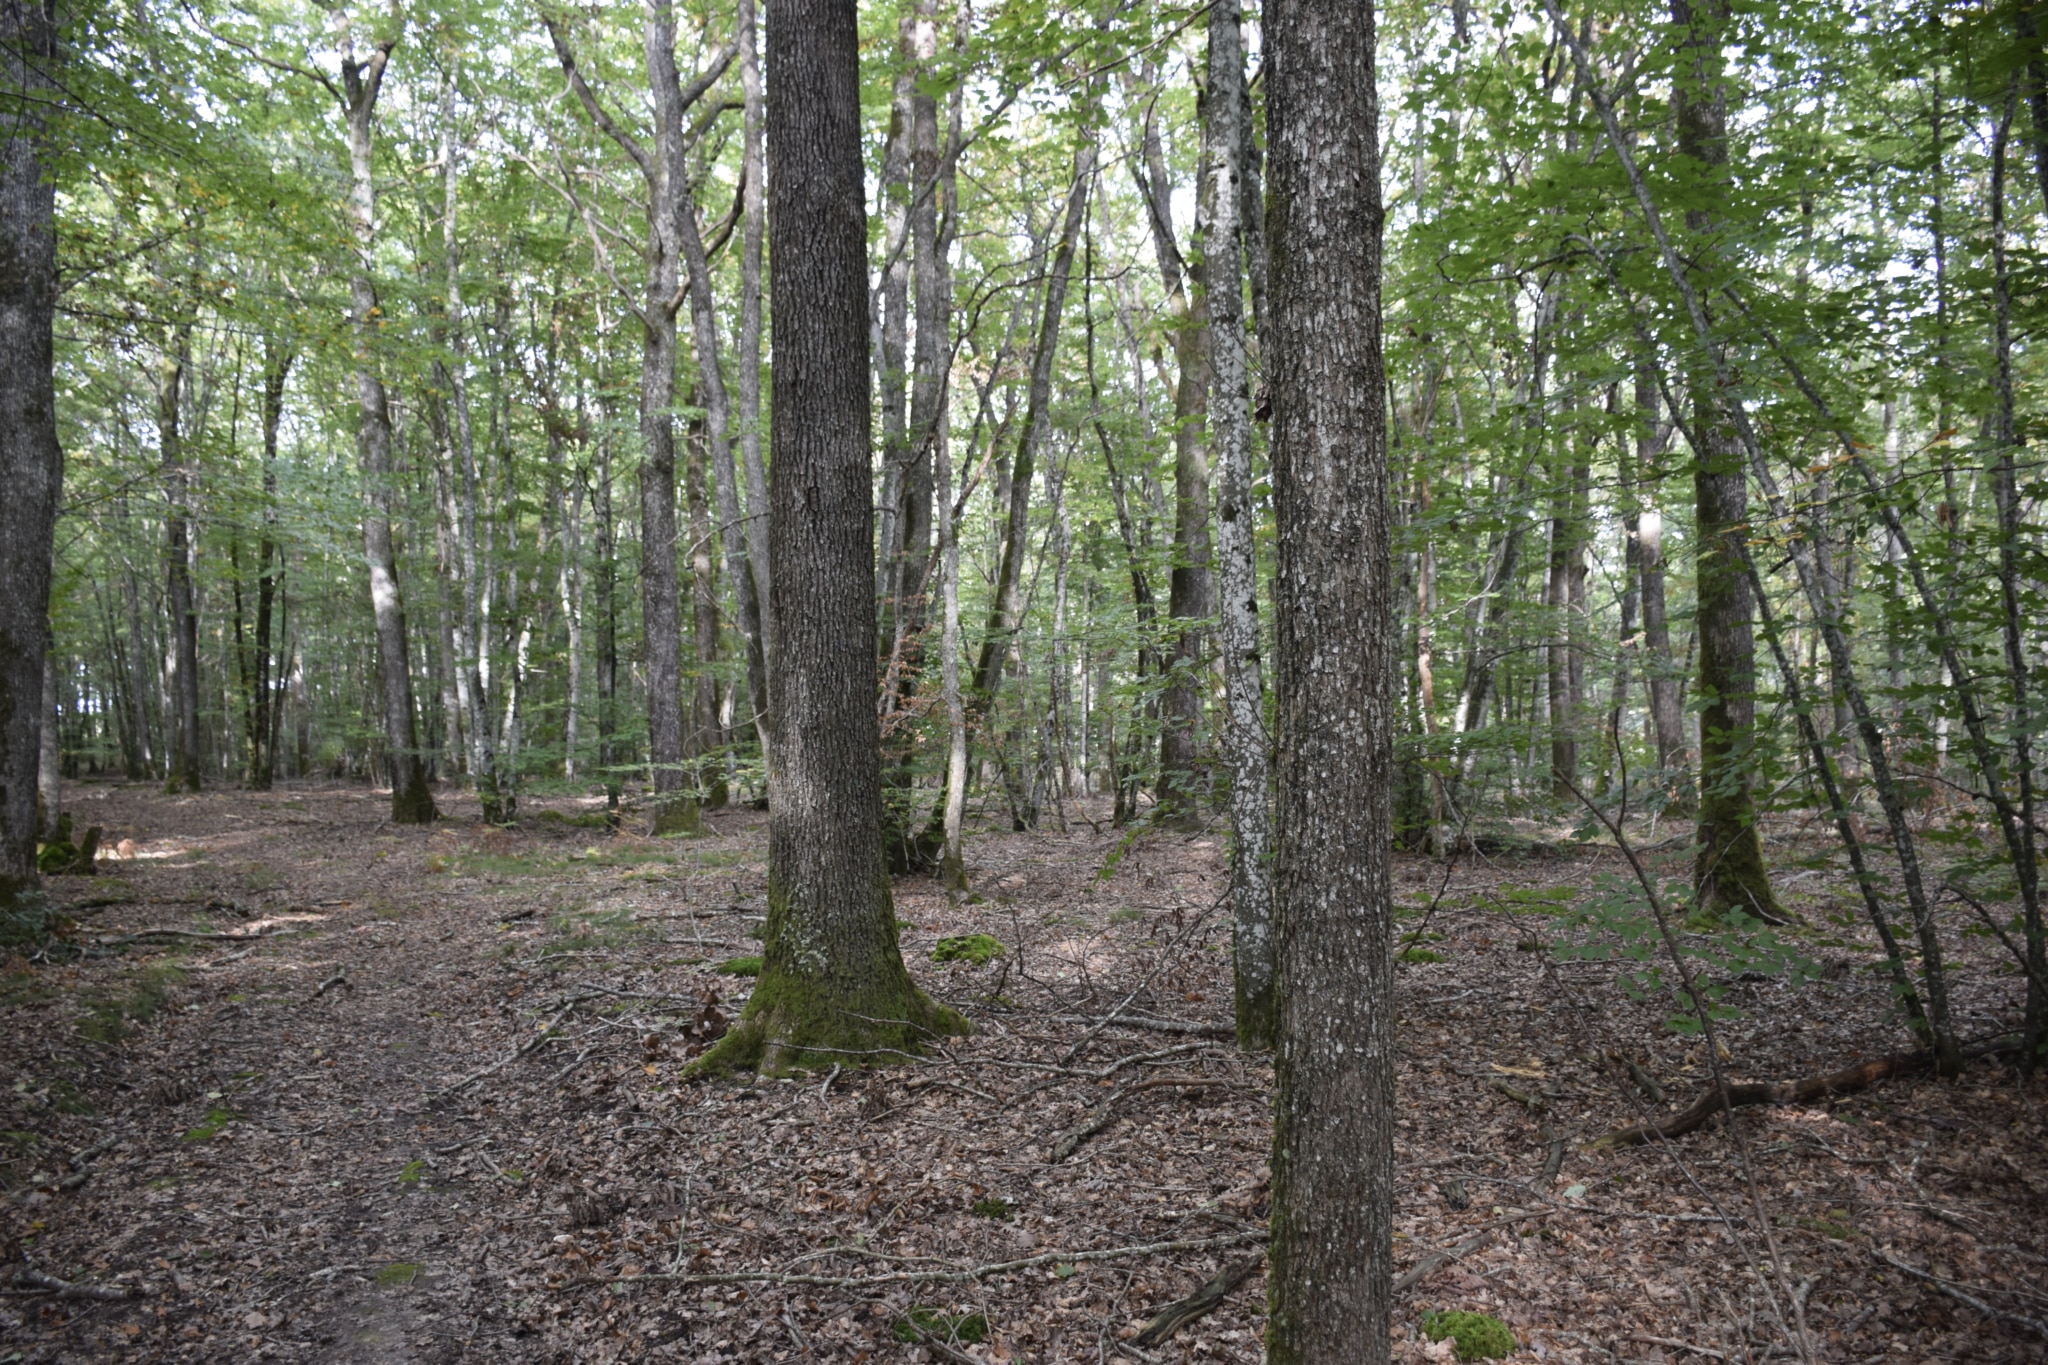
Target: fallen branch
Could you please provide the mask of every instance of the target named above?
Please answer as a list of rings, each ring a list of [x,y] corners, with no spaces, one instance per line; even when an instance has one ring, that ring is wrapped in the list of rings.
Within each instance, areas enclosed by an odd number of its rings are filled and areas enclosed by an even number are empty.
[[[1640,1091],[1653,1102],[1660,1105],[1667,1102],[1667,1096],[1653,1076],[1635,1060],[1616,1051],[1608,1050],[1609,1058],[1623,1065]]]
[[[630,1277],[595,1277],[572,1282],[564,1287],[620,1286],[645,1282],[662,1282],[705,1286],[762,1283],[796,1286],[859,1290],[897,1284],[965,1283],[1053,1264],[1074,1264],[1117,1260],[1182,1251],[1203,1251],[1261,1241],[1267,1236],[1264,1229],[1212,1238],[1179,1240],[1090,1251],[1044,1253],[1014,1260],[954,1270],[903,1270],[867,1276],[825,1276],[764,1271],[711,1273],[653,1273]]]
[[[96,1285],[73,1282],[23,1266],[17,1269],[12,1282],[23,1288],[51,1293],[60,1298],[88,1299],[107,1302],[124,1302],[136,1297],[140,1291],[131,1287]]]
[[[1168,1305],[1152,1318],[1133,1341],[1139,1347],[1155,1347],[1162,1344],[1175,1333],[1213,1310],[1258,1270],[1265,1261],[1262,1252],[1225,1269],[1188,1296]]]
[[[1859,1092],[1885,1080],[1924,1073],[1935,1069],[1934,1054],[1924,1051],[1869,1060],[1831,1074],[1788,1083],[1753,1082],[1708,1088],[1689,1108],[1661,1123],[1636,1125],[1609,1133],[1588,1145],[1593,1150],[1635,1145],[1682,1136],[1702,1128],[1713,1115],[1722,1112],[1724,1088],[1727,1107],[1766,1105],[1808,1104],[1834,1096]],[[2018,1050],[2018,1044],[2010,1039],[1967,1050],[1963,1054],[1966,1061]]]
[[[580,998],[571,1001],[539,1028],[535,1034],[509,1055],[473,1072],[430,1096],[430,1099],[439,1099],[458,1093],[524,1056],[552,1037],[554,1028],[582,1002]]]
[[[80,1188],[91,1176],[90,1164],[118,1145],[121,1139],[117,1137],[109,1137],[82,1150],[68,1160],[73,1172],[58,1182],[58,1189],[67,1191]]]
[[[1891,1266],[1930,1284],[1943,1294],[1967,1305],[1994,1320],[2027,1327],[2048,1341],[2048,1321],[2006,1312],[1995,1307],[1950,1282],[1899,1259],[1880,1249],[1872,1247],[1873,1255]]]
[[[246,942],[296,932],[289,929],[281,929],[248,933],[226,933],[155,929],[122,934],[116,937],[94,939],[94,946],[112,946],[161,938],[172,938],[202,941]]]
[[[1407,1292],[1450,1261],[1460,1260],[1478,1250],[1492,1240],[1493,1232],[1490,1228],[1451,1247],[1442,1249],[1426,1256],[1414,1266],[1393,1280],[1393,1292],[1397,1294]]]
[[[1641,1334],[1630,1334],[1621,1339],[1660,1346],[1692,1353],[1712,1359],[1725,1361],[1729,1358],[1724,1352],[1696,1345],[1677,1339]]]
[[[318,1001],[331,989],[338,987],[346,988],[352,995],[355,988],[353,984],[345,974],[338,973],[322,981],[309,1002]]]
[[[1149,1031],[1219,1038],[1234,1039],[1237,1034],[1233,1025],[1214,1024],[1123,1014],[1109,1016],[1060,1015],[1052,1017],[1058,1022],[1081,1023],[1102,1026],[1115,1026]]]
[[[1115,1106],[1129,1096],[1145,1090],[1169,1086],[1194,1087],[1211,1087],[1226,1084],[1223,1080],[1216,1078],[1173,1076],[1140,1081],[1120,1088],[1099,1103],[1089,1117],[1055,1141],[1047,1164],[1057,1164],[1065,1160],[1084,1142],[1106,1128],[1116,1117]]]

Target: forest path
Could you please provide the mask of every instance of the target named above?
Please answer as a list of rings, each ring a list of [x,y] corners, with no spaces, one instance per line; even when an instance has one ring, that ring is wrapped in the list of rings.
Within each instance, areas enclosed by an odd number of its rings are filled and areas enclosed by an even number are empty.
[[[920,878],[895,887],[906,957],[925,988],[971,1012],[982,1031],[928,1064],[765,1085],[676,1083],[686,1053],[748,984],[715,966],[758,949],[766,817],[725,811],[696,839],[609,838],[588,801],[529,800],[516,831],[483,828],[463,800],[433,829],[392,828],[380,793],[336,785],[191,796],[80,783],[70,793],[78,817],[136,845],[99,878],[52,881],[93,953],[0,974],[1,1276],[20,1268],[133,1295],[117,1302],[16,1289],[0,1305],[0,1340],[22,1360],[542,1361],[1257,1360],[1260,1279],[1154,1352],[1129,1341],[1145,1318],[1242,1256],[1263,1218],[1268,1066],[1195,1027],[1220,1022],[1230,1000],[1220,834],[980,833],[969,847],[979,899],[956,907]],[[1509,1321],[1530,1360],[1668,1359],[1679,1341],[1736,1356],[1783,1344],[1766,1298],[1717,1216],[1749,1208],[1740,1165],[1719,1131],[1653,1150],[1595,1153],[1580,1144],[1646,1112],[1609,1049],[1640,1062],[1682,1104],[1706,1076],[1700,1044],[1660,1027],[1669,1005],[1623,991],[1616,966],[1530,952],[1567,934],[1558,910],[1614,868],[1611,854],[1539,846],[1443,868],[1402,857],[1396,888],[1418,951],[1401,970],[1398,1262],[1490,1237],[1419,1285],[1397,1310],[1397,1358],[1426,1358],[1416,1319],[1425,1308],[1479,1308]],[[1981,1065],[1959,1084],[1901,1083],[1817,1109],[1749,1112],[1749,1146],[1824,1359],[2029,1360],[2041,1344],[1876,1259],[1892,1255],[2021,1311],[2048,1285],[2044,1097]],[[1828,875],[1789,882],[1830,980],[1730,982],[1736,1072],[1786,1079],[1897,1045],[1871,955]],[[1959,1007],[1990,1023],[2009,1014],[2016,983],[1979,938],[1958,960]],[[942,935],[992,934],[1006,951],[985,965],[931,962]],[[1181,1027],[1088,1024],[1129,996],[1131,1011]],[[1031,1266],[947,1283],[929,1277],[1035,1257]],[[751,1282],[661,1281],[670,1270]]]

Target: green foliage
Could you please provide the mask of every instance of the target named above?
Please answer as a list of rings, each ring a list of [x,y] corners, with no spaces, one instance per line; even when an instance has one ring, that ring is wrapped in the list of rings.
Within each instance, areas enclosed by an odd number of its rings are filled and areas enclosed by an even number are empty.
[[[1006,1220],[1014,1216],[1015,1208],[1009,1201],[999,1196],[990,1196],[977,1200],[971,1207],[971,1211],[978,1216],[995,1220]]]
[[[1511,1355],[1517,1346],[1513,1333],[1502,1320],[1487,1314],[1458,1310],[1427,1312],[1422,1321],[1424,1334],[1431,1341],[1453,1340],[1458,1360],[1467,1361],[1501,1358]]]
[[[1448,960],[1444,954],[1430,949],[1419,947],[1409,947],[1400,951],[1396,956],[1396,961],[1404,965],[1421,965],[1439,963]]]
[[[1005,953],[1003,945],[991,935],[977,934],[941,938],[931,952],[931,960],[936,963],[963,961],[976,965],[984,965]]]
[[[379,1268],[374,1275],[375,1283],[382,1288],[396,1288],[408,1286],[415,1281],[423,1269],[421,1263],[395,1262]]]
[[[754,977],[760,976],[763,966],[763,960],[759,955],[734,957],[719,963],[714,970],[723,974]]]
[[[899,1342],[916,1344],[930,1336],[949,1343],[980,1344],[987,1340],[989,1327],[986,1317],[979,1313],[955,1313],[936,1308],[914,1307],[895,1324],[893,1335]]]
[[[1618,977],[1623,987],[1637,1000],[1667,992],[1680,1008],[1666,1020],[1667,1028],[1687,1034],[1702,1028],[1697,1010],[1707,1009],[1717,1018],[1733,1018],[1737,1011],[1723,1003],[1730,980],[1750,974],[1784,978],[1794,985],[1819,977],[1825,965],[1769,925],[1734,912],[1714,922],[1689,913],[1691,886],[1677,881],[1666,882],[1661,894],[1681,956],[1689,963],[1696,985],[1697,999],[1687,999],[1671,964],[1654,912],[1639,883],[1631,877],[1605,872],[1595,875],[1586,895],[1564,919],[1564,935],[1552,950],[1563,960],[1614,961],[1629,964]]]

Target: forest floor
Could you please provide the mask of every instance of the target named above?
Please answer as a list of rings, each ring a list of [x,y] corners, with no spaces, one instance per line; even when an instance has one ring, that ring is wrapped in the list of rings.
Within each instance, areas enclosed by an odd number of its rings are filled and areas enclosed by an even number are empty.
[[[485,829],[464,799],[428,830],[389,826],[384,795],[341,785],[168,797],[137,786],[75,785],[76,818],[135,846],[94,878],[53,879],[85,956],[5,965],[0,992],[0,1361],[1257,1361],[1265,1279],[1255,1271],[1214,1310],[1157,1346],[1134,1341],[1148,1317],[1254,1253],[1265,1211],[1270,1065],[1233,1047],[1222,833],[1125,835],[1076,820],[1063,832],[979,833],[968,846],[978,902],[953,906],[933,881],[896,884],[904,950],[917,979],[980,1026],[927,1061],[763,1084],[679,1081],[691,1040],[740,1007],[749,982],[716,967],[758,951],[767,817],[717,812],[697,838],[608,837],[592,802],[530,801],[516,830]],[[1710,1074],[1701,1042],[1665,1026],[1671,1003],[1624,990],[1621,964],[1560,959],[1561,909],[1619,864],[1613,849],[1538,844],[1521,852],[1398,861],[1395,884],[1417,959],[1400,966],[1397,1264],[1424,1272],[1395,1305],[1396,1359],[1448,1359],[1419,1328],[1428,1309],[1484,1310],[1512,1326],[1520,1360],[1748,1362],[1795,1358],[1785,1319],[1803,1316],[1816,1361],[2048,1360],[2048,1088],[1981,1061],[1952,1083],[1921,1076],[1807,1107],[1756,1108],[1667,1144],[1603,1151],[1591,1139],[1692,1100]],[[1794,1080],[1907,1046],[1847,887],[1824,869],[1780,877],[1802,924],[1787,936],[1827,969],[1802,985],[1782,975],[1730,980],[1722,1035],[1733,1077]],[[2016,1021],[2021,978],[1958,920],[1953,993],[1965,1032],[1990,1036]],[[986,964],[931,961],[941,936],[991,934],[1006,951]],[[1823,850],[1789,829],[1771,848],[1781,870]],[[1650,1101],[1629,1060],[1669,1096]]]

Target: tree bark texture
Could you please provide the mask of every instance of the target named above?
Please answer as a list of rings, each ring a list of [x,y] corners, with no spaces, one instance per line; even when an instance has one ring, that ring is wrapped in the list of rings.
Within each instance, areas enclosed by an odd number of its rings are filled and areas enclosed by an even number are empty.
[[[1747,545],[1748,495],[1742,448],[1728,406],[1740,399],[1722,391],[1723,370],[1712,338],[1701,338],[1710,354],[1697,357],[1687,381],[1691,401],[1696,515],[1696,589],[1700,692],[1700,779],[1694,879],[1696,904],[1710,915],[1734,910],[1770,920],[1779,914],[1764,863],[1754,796],[1756,666],[1751,592],[1742,564]],[[1673,98],[1678,152],[1716,186],[1727,170],[1728,84],[1723,70],[1720,43],[1727,20],[1726,0],[1673,0],[1672,15],[1684,49]],[[1688,228],[1710,242],[1718,217],[1710,209],[1687,212]]]
[[[374,280],[375,211],[373,137],[374,112],[391,53],[398,38],[379,39],[367,60],[356,61],[352,49],[344,52],[340,63],[352,174],[349,213],[356,257],[351,289],[358,404],[358,455],[365,486],[364,543],[378,647],[381,713],[392,792],[392,821],[401,824],[431,824],[436,814],[417,740],[407,634],[391,523],[392,429],[377,351],[382,322]]]
[[[1180,624],[1167,665],[1167,682],[1160,701],[1160,765],[1157,791],[1161,818],[1183,825],[1199,819],[1205,762],[1202,741],[1205,633],[1199,626],[1213,611],[1212,547],[1209,519],[1210,486],[1206,426],[1210,373],[1205,233],[1198,220],[1189,261],[1180,254],[1170,215],[1171,188],[1155,117],[1148,111],[1142,138],[1144,174],[1141,184],[1170,315],[1175,359],[1173,556],[1168,585],[1168,616]],[[1199,182],[1206,168],[1198,172],[1198,198],[1213,188]],[[1213,154],[1205,145],[1203,161]]]
[[[1276,1073],[1267,1356],[1276,1365],[1373,1365],[1390,1357],[1393,1078],[1392,917],[1389,864],[1397,633],[1393,615],[1379,304],[1381,224],[1373,7],[1338,0],[1278,0],[1267,9],[1270,193],[1269,208],[1272,440],[1278,555],[1275,593],[1279,731],[1276,877],[1281,1015]]]
[[[1242,300],[1243,257],[1240,234],[1244,52],[1239,0],[1217,0],[1209,15],[1207,127],[1210,172],[1215,178],[1207,256],[1209,320],[1214,397],[1208,413],[1218,472],[1216,535],[1221,611],[1220,627],[1227,712],[1224,741],[1230,764],[1231,886],[1233,906],[1236,1020],[1240,1046],[1267,1049],[1276,1042],[1278,1013],[1272,895],[1270,782],[1271,750],[1265,720],[1258,619],[1255,537],[1257,511],[1252,492],[1247,343]]]
[[[56,427],[53,327],[57,288],[54,194],[43,110],[59,59],[59,16],[56,0],[0,0],[0,84],[27,97],[0,105],[0,488],[0,581],[8,586],[0,596],[0,916],[12,911],[36,888],[36,792],[43,708],[43,662],[49,639],[48,613],[53,535],[62,483],[62,455]]]
[[[761,975],[740,1022],[702,1062],[707,1069],[751,1065],[774,1074],[799,1064],[863,1060],[876,1048],[913,1050],[934,1031],[963,1031],[964,1020],[924,998],[903,966],[882,850],[875,641],[877,627],[866,310],[866,231],[860,132],[857,14],[853,0],[770,0],[767,76],[771,306],[775,309],[770,544],[775,622],[770,682],[776,761],[771,773],[769,906]]]

